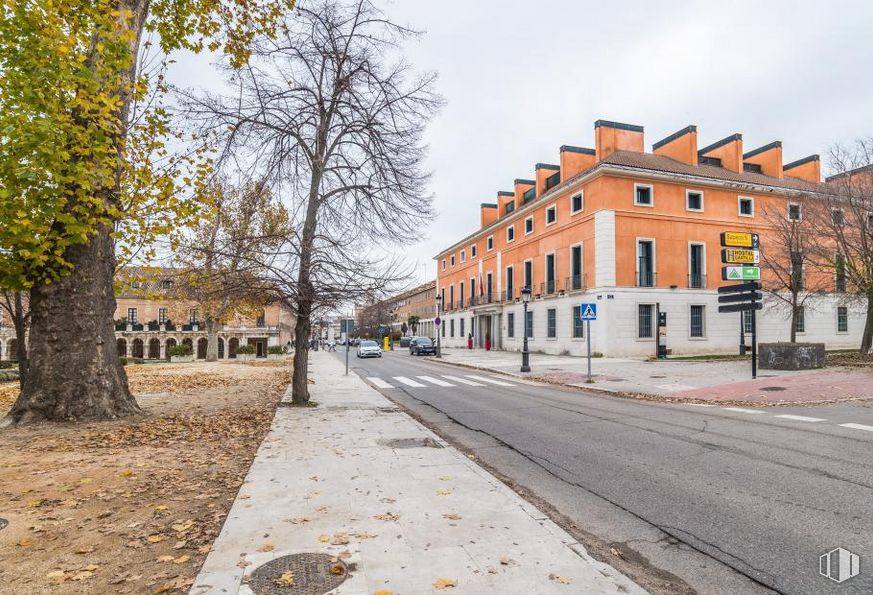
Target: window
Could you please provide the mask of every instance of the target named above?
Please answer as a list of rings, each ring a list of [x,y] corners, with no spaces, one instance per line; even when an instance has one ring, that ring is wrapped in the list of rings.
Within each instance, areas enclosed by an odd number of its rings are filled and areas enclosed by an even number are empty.
[[[762,168],[760,164],[748,163],[743,163],[743,171],[751,173],[762,173]]]
[[[570,248],[571,264],[571,275],[569,289],[574,290],[581,290],[584,286],[582,275],[582,245],[575,245]]]
[[[441,262],[442,270],[446,270],[446,259],[442,259],[442,264]]]
[[[525,320],[526,334],[527,338],[532,339],[533,337],[533,311],[529,309],[526,313],[526,322]]]
[[[465,337],[465,318],[461,317],[463,318],[460,318],[460,335],[461,337]]]
[[[455,298],[454,291],[455,287],[452,284],[449,288],[449,309],[453,309],[454,308],[454,304]]]
[[[447,337],[446,336],[446,326],[445,321],[442,321],[441,328],[441,333],[443,338]]]
[[[531,217],[526,218],[524,222],[525,235],[529,235],[529,234],[533,233],[534,227],[534,223],[533,216],[529,216]]]
[[[638,206],[653,207],[653,188],[651,185],[635,184],[634,187],[634,204]]]
[[[701,338],[705,337],[705,306],[701,305],[690,305],[690,336],[693,338]]]
[[[705,156],[698,156],[698,165],[708,165],[718,167],[722,167],[722,162],[720,158]]]
[[[505,214],[508,214],[514,211],[515,207],[515,206],[514,202],[508,202],[505,206]]]
[[[557,218],[556,205],[552,205],[545,210],[546,223],[547,226],[555,223]]]
[[[455,320],[453,319],[451,320],[450,321],[450,337],[453,338],[455,337]]]
[[[706,287],[705,270],[705,245],[701,243],[691,243],[689,246],[689,271],[688,288],[699,289]]]
[[[159,312],[158,319],[159,324],[165,324],[167,320],[167,308],[159,308]]]
[[[515,238],[514,225],[507,227],[506,232],[506,239],[507,243],[509,243],[513,242]]]
[[[553,294],[556,290],[556,271],[555,254],[551,253],[545,256],[545,275],[543,293],[548,294]]]
[[[524,287],[532,289],[533,262],[530,260],[524,261]]]
[[[805,333],[805,309],[802,305],[797,307],[795,322],[795,333]]]
[[[584,338],[584,326],[585,322],[582,320],[581,313],[581,307],[578,305],[572,307],[573,332],[572,333],[573,338]]]
[[[461,263],[465,263],[466,261],[466,252],[465,250],[461,250],[460,255],[460,261]]]
[[[465,288],[464,283],[462,280],[459,284],[459,304],[460,308],[464,308],[465,294]]]
[[[470,254],[471,258],[473,258],[477,257],[477,246],[478,245],[474,244],[470,246]]]
[[[511,266],[506,268],[506,299],[510,300],[514,299],[514,268]]]
[[[575,214],[580,212],[584,210],[584,197],[582,192],[576,194],[571,197],[571,214]]]
[[[704,210],[703,201],[703,193],[699,191],[686,191],[686,209],[689,211],[694,211],[701,212]]]
[[[494,240],[493,236],[489,236],[486,240],[486,247],[487,251],[492,251],[494,247]]]
[[[738,197],[738,212],[739,216],[748,217],[754,217],[754,199],[747,197]]]
[[[638,240],[637,244],[638,270],[637,287],[653,287],[655,283],[654,262],[654,240]]]
[[[169,279],[163,279],[160,281],[160,285],[161,289],[163,289],[167,290],[172,288],[173,286],[173,281]]]
[[[471,298],[470,300],[471,304],[475,304],[476,296],[476,282],[475,278],[470,278],[470,284],[469,282],[470,290],[470,294]]]
[[[845,306],[837,306],[837,333],[848,333],[848,308]]]
[[[515,338],[515,332],[514,328],[515,322],[515,313],[507,313],[507,338]]]
[[[844,212],[840,209],[833,209],[832,212],[832,222],[834,226],[839,227],[843,227],[845,223],[845,219]]]
[[[547,309],[547,338],[556,338],[556,309]]]
[[[653,304],[640,304],[638,307],[638,338],[645,339],[651,339],[653,336]]]
[[[453,255],[451,255],[450,260],[450,266],[453,267],[455,266],[455,256]]]
[[[742,312],[743,332],[749,336],[752,332],[752,312]]]
[[[491,303],[493,300],[493,275],[491,271],[486,274],[486,283],[485,292],[487,300],[487,303]]]
[[[801,205],[796,203],[789,203],[788,208],[788,219],[792,221],[800,221],[802,217]]]
[[[835,258],[835,288],[836,292],[847,292],[846,271],[846,266],[845,259],[841,254],[837,254]]]
[[[198,323],[198,313],[197,309],[191,309],[189,312],[189,323],[193,325]]]
[[[440,301],[440,311],[444,311],[446,307],[445,294],[445,289],[443,286],[440,291],[441,300]]]
[[[127,320],[128,324],[137,324],[138,318],[137,308],[128,308]]]

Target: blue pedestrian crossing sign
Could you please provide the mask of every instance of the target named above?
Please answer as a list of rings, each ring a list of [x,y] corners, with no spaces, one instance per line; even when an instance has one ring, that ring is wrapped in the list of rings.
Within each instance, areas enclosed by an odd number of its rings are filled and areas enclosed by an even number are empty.
[[[579,305],[580,311],[580,317],[582,321],[591,320],[597,320],[597,303],[583,303]]]

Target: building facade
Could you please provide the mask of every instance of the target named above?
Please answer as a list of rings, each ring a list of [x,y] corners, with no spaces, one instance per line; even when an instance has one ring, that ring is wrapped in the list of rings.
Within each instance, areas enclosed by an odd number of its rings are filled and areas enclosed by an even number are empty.
[[[532,179],[515,179],[513,191],[498,191],[495,202],[481,204],[479,229],[436,255],[437,283],[443,309],[442,345],[465,346],[471,334],[476,346],[520,351],[525,329],[533,352],[582,355],[586,351],[585,327],[578,314],[580,303],[597,303],[598,319],[590,325],[593,350],[608,356],[644,356],[656,354],[657,312],[666,313],[667,349],[674,354],[721,353],[737,352],[742,334],[750,332],[751,316],[718,313],[717,287],[731,282],[722,281],[720,234],[725,231],[759,232],[763,245],[772,231],[762,213],[780,209],[791,216],[796,198],[829,191],[822,182],[818,155],[783,164],[781,143],[777,142],[744,153],[741,135],[735,134],[698,150],[696,126],[689,126],[654,144],[651,152],[645,152],[643,127],[601,120],[595,123],[595,148],[561,146],[558,164],[538,163]],[[824,341],[829,348],[858,347],[863,329],[865,305],[845,294],[845,282],[834,278],[830,288],[806,299],[798,320],[798,341]],[[764,310],[757,314],[759,341],[789,340],[791,311],[778,299],[765,293]],[[532,294],[525,322],[520,289],[529,286]]]
[[[434,321],[436,310],[436,281],[431,281],[399,294],[393,298],[392,330],[399,332],[403,324],[408,322],[411,316],[418,317],[418,326],[414,334],[418,336],[436,337]],[[409,327],[407,334],[412,336],[413,332]]]

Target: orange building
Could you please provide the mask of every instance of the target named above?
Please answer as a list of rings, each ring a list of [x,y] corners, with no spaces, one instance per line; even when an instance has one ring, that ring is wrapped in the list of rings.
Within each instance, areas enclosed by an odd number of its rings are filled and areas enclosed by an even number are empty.
[[[732,352],[737,350],[742,327],[749,328],[749,317],[742,321],[739,314],[718,314],[717,289],[722,284],[720,234],[727,230],[759,232],[766,243],[768,227],[761,212],[783,209],[788,217],[793,198],[829,191],[822,182],[818,155],[784,164],[780,141],[744,153],[742,136],[738,133],[698,149],[698,129],[691,125],[653,144],[651,153],[645,151],[643,127],[601,120],[595,122],[594,149],[562,145],[556,164],[536,163],[532,179],[515,179],[512,191],[498,191],[495,202],[481,203],[479,229],[437,254],[437,285],[445,322],[441,330],[444,345],[465,346],[471,333],[476,346],[520,350],[524,327],[520,288],[531,287],[527,329],[532,351],[583,354],[586,345],[578,308],[580,303],[598,303],[598,320],[592,323],[593,349],[610,356],[655,354],[658,312],[666,314],[667,348],[674,353]],[[833,290],[813,299],[798,323],[798,340],[825,341],[829,347],[857,346],[863,326],[863,309],[837,292],[838,279]],[[759,340],[788,340],[790,314],[766,298],[764,314],[759,316]]]

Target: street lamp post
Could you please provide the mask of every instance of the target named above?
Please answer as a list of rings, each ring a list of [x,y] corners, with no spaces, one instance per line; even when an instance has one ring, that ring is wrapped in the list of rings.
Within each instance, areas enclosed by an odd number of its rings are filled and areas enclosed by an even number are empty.
[[[442,321],[440,317],[441,311],[441,304],[442,300],[440,295],[438,293],[435,298],[436,302],[436,316],[435,323],[437,339],[437,349],[436,358],[441,358],[441,344],[440,340],[441,334],[440,329]]]
[[[528,304],[530,299],[531,291],[530,286],[525,286],[521,291],[524,312],[523,317],[523,336],[522,360],[521,373],[530,372],[528,343],[528,319],[527,315],[528,311]]]

